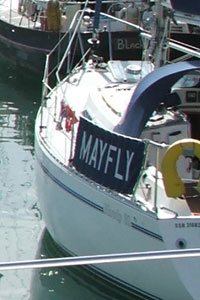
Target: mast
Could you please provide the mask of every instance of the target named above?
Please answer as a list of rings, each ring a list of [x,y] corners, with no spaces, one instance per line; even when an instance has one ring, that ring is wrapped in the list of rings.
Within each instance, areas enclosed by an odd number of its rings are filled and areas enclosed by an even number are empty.
[[[99,45],[99,22],[101,10],[102,4],[102,0],[97,0],[95,6],[95,10],[93,26],[93,34],[92,39],[88,40],[90,41],[88,42],[92,44],[93,51],[94,51],[97,45],[98,43]]]
[[[151,33],[150,45],[148,49],[147,50],[147,54],[149,58],[153,63],[156,69],[166,63],[167,53],[167,40],[169,32],[169,25],[170,19],[166,8],[161,4],[161,0],[157,0],[155,4],[152,8],[153,12],[153,21],[154,19],[151,29]]]

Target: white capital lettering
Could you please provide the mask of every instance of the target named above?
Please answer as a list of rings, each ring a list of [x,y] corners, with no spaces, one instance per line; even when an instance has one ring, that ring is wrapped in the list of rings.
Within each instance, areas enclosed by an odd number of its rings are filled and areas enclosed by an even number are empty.
[[[129,171],[132,159],[133,159],[134,153],[135,152],[131,152],[131,155],[129,151],[130,150],[126,150],[127,161],[126,170],[125,177],[125,181],[128,181],[129,175]]]
[[[121,150],[122,149],[118,148],[117,159],[116,164],[114,177],[115,177],[120,180],[123,180],[123,176],[122,175],[118,173],[119,168],[119,164],[121,155]]]
[[[93,161],[93,167],[96,168],[97,157],[98,151],[98,143],[99,139],[97,138],[96,138],[92,151],[88,165],[91,165]]]
[[[111,151],[116,151],[117,149],[117,147],[113,145],[109,145],[107,156],[105,167],[104,171],[105,175],[107,173],[108,165],[110,162],[113,162],[113,158],[109,155],[111,155]]]
[[[97,170],[100,170],[103,156],[105,151],[107,147],[107,143],[106,142],[103,146],[103,142],[104,141],[100,140],[100,156]]]
[[[86,145],[86,131],[83,132],[81,147],[79,155],[79,159],[85,160],[86,164],[88,162],[90,150],[91,143],[92,139],[92,135],[90,135],[88,140]]]

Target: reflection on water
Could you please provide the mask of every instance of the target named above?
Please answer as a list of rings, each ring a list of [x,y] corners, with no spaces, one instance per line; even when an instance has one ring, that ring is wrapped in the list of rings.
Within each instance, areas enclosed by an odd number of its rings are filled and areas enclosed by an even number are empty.
[[[40,83],[26,74],[15,69],[0,60],[0,238],[0,262],[27,260],[34,258],[37,248],[37,244],[44,225],[41,219],[41,215],[37,203],[37,198],[35,189],[34,168],[33,134],[34,120],[39,105],[40,89]],[[15,270],[11,271],[0,271],[0,299],[19,300],[29,298],[31,277],[31,270]]]
[[[139,299],[122,291],[113,286],[113,287],[106,282],[82,267],[78,266],[74,267],[56,268],[51,268],[37,269],[33,271],[33,274],[31,290],[31,300],[39,299],[54,300],[52,299],[61,300],[66,299],[73,300],[71,299],[103,300],[110,299],[123,300],[134,300]],[[47,230],[44,230],[40,242],[38,246],[38,251],[36,257],[37,259],[62,257],[65,255],[60,248],[54,243]]]

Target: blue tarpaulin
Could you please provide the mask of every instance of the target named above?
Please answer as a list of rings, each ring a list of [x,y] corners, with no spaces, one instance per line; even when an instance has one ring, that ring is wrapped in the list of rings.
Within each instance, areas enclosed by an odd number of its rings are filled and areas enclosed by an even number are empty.
[[[182,12],[188,14],[196,15],[200,15],[200,0],[171,0],[171,5],[174,10]]]
[[[163,101],[167,94],[169,94],[171,87],[184,75],[190,71],[195,70],[200,68],[200,60],[196,61],[188,61],[175,63],[163,66],[148,74],[138,85],[133,94],[130,102],[125,113],[120,122],[114,129],[118,133],[133,137],[139,137],[144,129],[145,126],[154,111],[158,108],[159,104]]]

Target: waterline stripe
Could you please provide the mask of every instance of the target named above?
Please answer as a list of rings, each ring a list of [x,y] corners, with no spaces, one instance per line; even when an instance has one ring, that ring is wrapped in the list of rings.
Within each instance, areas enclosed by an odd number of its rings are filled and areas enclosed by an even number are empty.
[[[146,229],[143,227],[141,227],[136,224],[132,222],[131,223],[131,227],[137,230],[141,231],[146,234],[149,235],[150,235],[155,238],[161,240],[159,241],[163,241],[163,240],[162,236],[155,233]]]
[[[71,189],[60,181],[51,173],[48,170],[41,162],[40,164],[43,170],[47,175],[48,176],[57,184],[66,191],[75,197],[79,199],[89,205],[94,207],[94,208],[99,210],[103,212],[103,207],[98,205],[95,203],[91,201],[87,198],[83,196]]]

